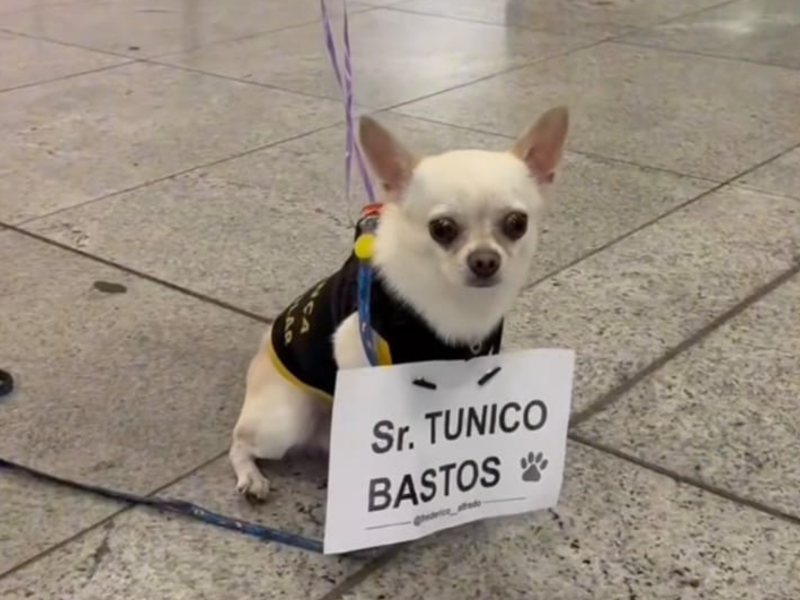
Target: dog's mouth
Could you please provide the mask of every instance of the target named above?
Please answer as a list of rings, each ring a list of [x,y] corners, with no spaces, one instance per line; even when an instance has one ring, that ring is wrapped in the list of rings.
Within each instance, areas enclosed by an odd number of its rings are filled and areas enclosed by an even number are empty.
[[[478,288],[489,288],[494,287],[500,284],[501,278],[497,276],[487,278],[473,277],[468,277],[466,283],[467,287]]]

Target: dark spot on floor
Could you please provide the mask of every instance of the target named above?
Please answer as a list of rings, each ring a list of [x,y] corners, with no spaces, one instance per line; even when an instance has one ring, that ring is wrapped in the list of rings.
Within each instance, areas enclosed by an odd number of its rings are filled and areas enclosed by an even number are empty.
[[[132,45],[128,47],[128,51],[139,51],[140,49],[140,47],[138,46]]]
[[[563,532],[565,528],[565,526],[563,520],[560,516],[556,511],[552,509],[548,509],[548,511],[553,519],[558,525],[559,529]]]
[[[121,284],[99,280],[94,282],[94,288],[104,293],[113,294],[119,294],[127,292],[127,287]]]

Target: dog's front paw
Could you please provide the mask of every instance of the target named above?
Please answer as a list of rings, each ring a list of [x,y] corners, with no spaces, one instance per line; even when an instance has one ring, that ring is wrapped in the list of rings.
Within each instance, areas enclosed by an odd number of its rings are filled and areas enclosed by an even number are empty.
[[[238,492],[248,500],[263,501],[267,498],[271,488],[270,481],[259,472],[250,472],[238,478],[236,487]]]

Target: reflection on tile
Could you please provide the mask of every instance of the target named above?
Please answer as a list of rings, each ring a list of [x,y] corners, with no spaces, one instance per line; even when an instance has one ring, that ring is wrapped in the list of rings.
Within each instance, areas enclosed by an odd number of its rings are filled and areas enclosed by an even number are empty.
[[[611,406],[582,425],[580,431],[668,468],[800,517],[797,500],[800,487],[800,450],[797,441],[800,430],[800,415],[796,409],[800,386],[797,374],[800,361],[800,277],[795,278],[755,304],[691,349],[642,382]]]
[[[0,135],[4,141],[0,161],[0,198],[0,219],[16,222],[57,210],[202,164],[217,160],[337,122],[343,112],[338,104],[160,66],[136,64],[0,94]]]
[[[150,57],[171,52],[176,52],[218,42],[309,23],[320,21],[320,6],[317,0],[270,0],[266,2],[255,2],[248,0],[228,0],[221,2],[214,0],[89,0],[42,6],[36,9],[4,15],[3,28],[35,36],[135,57]],[[353,12],[366,8],[357,2],[348,2]]]
[[[0,468],[0,576],[10,569],[31,558],[119,510],[121,505],[87,496],[60,487],[44,484]],[[2,405],[0,405],[0,425],[4,422]]]
[[[421,14],[436,15],[449,18],[497,25],[559,34],[568,36],[577,35],[588,41],[599,41],[619,36],[632,31],[633,27],[602,20],[576,19],[566,11],[544,6],[540,3],[509,3],[502,0],[466,0],[462,2],[440,2],[436,0],[410,0],[391,6],[392,10]],[[562,3],[561,7],[569,6]]]
[[[581,410],[698,330],[793,265],[800,251],[800,205],[796,201],[727,187],[637,233],[627,239],[540,284],[523,296],[509,322],[507,346],[514,347],[565,347],[575,349],[578,360],[572,410]]]
[[[800,147],[770,162],[737,180],[736,183],[742,185],[765,191],[786,195],[800,199]]]
[[[538,0],[534,2],[527,0],[404,0],[391,8],[465,19],[469,19],[503,25],[570,33],[593,31],[615,34],[623,30],[621,25],[626,25],[643,27],[712,5],[718,4],[720,0],[611,0],[583,0],[568,2],[560,0]]]
[[[800,592],[800,582],[796,576],[796,548],[800,540],[800,528],[787,527],[786,523],[624,462],[576,445],[570,445],[564,490],[558,507],[553,511],[483,523],[455,530],[409,546],[397,559],[356,587],[346,600],[434,598],[438,600],[482,600],[488,598],[529,598],[583,600],[622,598],[660,600],[712,598],[722,600],[738,600],[742,598],[796,598]],[[769,595],[765,595],[764,581],[769,581]]]
[[[3,58],[0,67],[0,91],[15,87],[27,85],[124,63],[125,59],[81,49],[15,35],[0,32],[0,54]]]
[[[0,596],[7,600],[38,598],[73,598],[83,600],[105,600],[111,598],[130,600],[151,600],[155,598],[174,598],[211,599],[252,597],[272,599],[318,598],[362,565],[356,560],[322,556],[269,543],[263,543],[242,535],[190,520],[144,510],[136,510],[125,514],[18,571],[0,581]]]
[[[40,10],[44,8],[57,5],[70,4],[80,2],[85,0],[4,0],[0,6],[0,15],[16,12]]]
[[[366,106],[380,107],[411,100],[514,67],[561,53],[586,43],[585,39],[564,37],[547,33],[505,29],[497,26],[377,9],[353,15],[350,21],[350,33],[353,49],[357,103]],[[338,99],[340,95],[331,72],[330,62],[318,23],[307,26],[232,42],[164,58],[168,62],[240,79],[274,85],[285,89]]]
[[[230,432],[242,402],[246,368],[263,330],[263,325],[253,321],[12,232],[0,235],[0,255],[4,260],[0,314],[15,316],[3,322],[3,366],[16,375],[17,392],[1,406],[0,456],[64,477],[141,493],[151,491],[223,452],[229,442]]]
[[[661,25],[652,29],[635,33],[626,39],[636,43],[742,59],[800,69],[800,53],[797,48],[800,35],[800,4],[795,0],[740,0],[735,2],[728,2],[717,8],[699,13]]]
[[[266,315],[275,315],[297,292],[340,265],[349,250],[352,234],[347,220],[365,200],[357,175],[353,184],[354,196],[349,210],[343,192],[342,148],[345,136],[343,127],[335,127],[212,167],[201,174],[184,176],[31,223],[28,227],[45,235]],[[711,184],[657,171],[571,154],[560,180],[531,278],[543,277],[708,189]],[[432,153],[448,149],[477,147],[501,150],[510,147],[511,140],[384,113],[377,117],[417,152]]]
[[[800,105],[796,91],[800,88],[800,73],[783,69],[609,43],[583,50],[402,107],[401,112],[465,126],[513,135],[524,126],[529,114],[562,103],[571,107],[573,118],[571,148],[722,181],[788,148],[800,138]]]

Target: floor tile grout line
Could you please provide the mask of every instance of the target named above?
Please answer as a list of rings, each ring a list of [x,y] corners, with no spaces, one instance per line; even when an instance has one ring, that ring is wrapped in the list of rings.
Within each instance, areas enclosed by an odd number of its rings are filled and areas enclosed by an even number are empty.
[[[206,294],[202,293],[106,258],[90,253],[17,226],[0,223],[10,231],[67,252],[120,271],[130,275],[192,298],[264,324],[271,324],[273,319]]]
[[[687,485],[721,498],[738,505],[746,507],[792,524],[800,526],[800,517],[784,512],[765,503],[738,495],[724,488],[707,483],[699,479],[679,473],[670,469],[628,453],[624,451],[574,432],[570,432],[568,437],[573,441],[602,453],[618,458],[641,468],[672,479],[679,483]]]
[[[338,600],[376,572],[380,571],[396,559],[406,544],[402,544],[391,548],[368,562],[360,569],[346,578],[316,600]]]
[[[576,427],[603,411],[614,403],[637,385],[661,369],[674,359],[699,343],[733,319],[792,279],[800,274],[800,260],[796,259],[795,263],[776,277],[759,287],[753,292],[716,317],[676,345],[669,349],[654,360],[582,410],[575,414],[570,421],[571,427]]]
[[[166,67],[180,71],[187,72],[235,83],[253,86],[295,95],[317,100],[330,102],[341,103],[341,98],[325,95],[306,92],[295,89],[291,89],[260,81],[249,80],[226,75],[219,73],[188,66],[166,62],[159,59],[140,59],[138,62],[155,66]],[[370,110],[377,110],[373,108],[365,107]]]
[[[83,72],[74,73],[50,79],[1,90],[0,93],[57,82],[75,77],[137,64],[156,66],[207,76],[211,78],[278,91],[318,100],[341,102],[340,99],[286,88],[266,83],[243,79],[163,61],[162,57],[181,55],[181,51],[148,57],[137,57],[116,52],[88,47],[44,37],[38,37],[10,30],[0,28],[0,32],[7,33],[25,38],[107,55],[126,60],[121,63]],[[241,39],[258,35],[262,35],[282,31],[283,29],[245,36]],[[367,9],[359,12],[368,12],[374,9]],[[314,24],[313,20],[305,25]],[[202,48],[206,46],[199,46],[193,49]],[[237,39],[225,41],[239,41]]]
[[[44,550],[0,573],[0,581],[14,573],[32,564],[94,530],[117,518],[124,513],[136,509],[139,505],[125,503],[109,500],[112,504],[124,504],[120,509],[72,534],[66,538],[55,543]],[[146,496],[153,496],[189,477],[226,455],[227,449],[220,452],[146,494]]]
[[[189,48],[148,56],[137,56],[83,45],[40,35],[36,35],[11,29],[0,27],[0,32],[19,37],[40,41],[120,58],[127,60],[119,64],[92,70],[67,75],[7,89],[0,89],[0,93],[55,82],[74,77],[112,69],[136,63],[154,65],[208,76],[214,78],[284,92],[315,99],[341,102],[341,99],[294,90],[266,83],[232,77],[217,73],[166,62],[163,59],[191,52],[214,45],[236,42],[256,37],[309,26],[318,23],[323,24],[319,18],[298,24],[293,24],[271,30],[266,30],[248,34],[234,38],[214,41]],[[360,14],[372,12],[383,7],[373,5],[363,4],[364,8],[349,12],[353,14]]]
[[[717,184],[723,183],[723,180],[713,179],[708,177],[685,173],[664,167],[639,163],[631,160],[613,157],[579,148],[566,148],[566,153],[623,165],[635,167],[643,170],[652,171],[673,175],[696,181]],[[509,134],[496,132],[467,125],[452,123],[428,117],[401,112],[395,112],[393,108],[379,109],[375,114],[386,113],[396,116],[416,120],[482,135],[514,141],[515,137]]]
[[[48,213],[28,218],[13,224],[0,221],[0,225],[21,228],[35,222],[52,217],[71,210],[81,208],[102,201],[114,199],[147,186],[165,182],[199,170],[208,169],[286,143],[292,142],[336,127],[342,124],[344,120],[340,119],[335,122],[300,134],[294,135],[221,158],[184,169],[122,189],[113,191],[75,204],[57,209]]]
[[[91,52],[121,58],[136,62],[141,62],[141,58],[112,51],[89,47],[71,42],[56,39],[40,35],[35,35],[7,28],[8,27],[0,27],[0,32],[24,38],[82,50],[87,52]]]
[[[677,21],[700,14],[704,12],[718,9],[730,4],[740,1],[741,0],[723,0],[718,3],[689,11],[681,14],[648,24],[638,29],[645,30],[650,29]]]
[[[119,63],[82,71],[75,72],[60,76],[36,81],[0,89],[0,94],[7,93],[47,84],[54,83],[78,77],[107,71],[136,63],[136,59],[130,59]]]
[[[640,163],[632,160],[609,156],[584,149],[577,149],[571,150],[567,149],[567,152],[571,152],[578,155],[593,159],[606,161],[612,163],[634,167],[644,170],[654,171],[700,182],[716,184],[723,183],[723,180],[708,177],[699,175],[686,173],[670,168]]]
[[[251,38],[310,26],[317,23],[322,24],[321,18],[303,22],[246,34],[238,37],[216,40],[188,48],[156,54],[151,56],[139,56],[117,52],[110,50],[97,48],[63,40],[59,40],[48,36],[29,33],[0,26],[0,32],[12,35],[74,48],[118,57],[140,62],[149,62],[153,60],[195,51],[204,48],[227,43],[237,42]],[[358,14],[367,13],[384,7],[362,3],[363,8],[355,10],[349,10],[349,14]],[[53,7],[88,3],[88,0],[79,0],[75,2],[69,2],[42,7],[44,10]],[[26,9],[18,12],[26,12],[31,9]],[[4,14],[14,14],[12,13],[0,13],[0,17]],[[244,79],[243,83],[249,83]]]
[[[141,59],[143,60],[159,60],[193,52],[211,47],[230,43],[234,43],[258,37],[299,29],[313,25],[318,24],[322,27],[323,23],[321,17],[300,23],[287,25],[276,29],[270,29],[247,34],[234,38],[217,40],[196,46],[154,55]],[[361,3],[365,8],[355,9],[348,9],[348,14],[353,16],[371,12],[382,7]],[[332,15],[333,20],[339,15]]]
[[[613,40],[613,43],[622,46],[652,50],[676,54],[678,55],[699,57],[719,60],[729,62],[774,68],[783,70],[794,73],[800,72],[800,67],[792,67],[780,64],[770,62],[713,53],[694,50],[682,49],[661,45],[656,42],[650,43],[620,38]]]
[[[717,183],[709,189],[675,206],[661,214],[592,250],[578,258],[527,284],[523,289],[526,291],[531,289],[543,282],[554,277],[584,261],[648,228],[692,205],[720,190],[733,184],[736,180],[752,172],[800,147],[800,143],[797,143],[764,160],[721,182]],[[795,200],[792,198],[784,198],[788,200]]]
[[[590,250],[578,257],[531,281],[523,287],[523,291],[529,291],[547,280],[555,278],[564,272],[630,238],[646,229],[659,223],[663,220],[691,206],[725,187],[728,183],[719,183],[708,189],[680,203],[610,240]]]
[[[500,71],[482,76],[470,81],[457,84],[445,89],[430,93],[408,100],[402,101],[390,106],[380,108],[380,110],[395,110],[399,108],[467,87],[474,84],[480,83],[539,65],[551,60],[555,60],[563,58],[577,52],[591,49],[611,40],[605,39],[574,47],[566,51],[534,59],[521,64],[508,67]]]
[[[784,199],[796,201],[800,202],[800,196],[792,196],[784,193],[772,191],[767,189],[749,184],[739,183],[735,179],[730,185],[737,188],[766,195]]]

